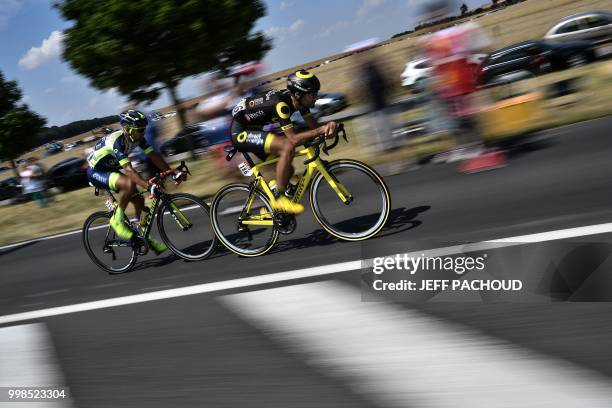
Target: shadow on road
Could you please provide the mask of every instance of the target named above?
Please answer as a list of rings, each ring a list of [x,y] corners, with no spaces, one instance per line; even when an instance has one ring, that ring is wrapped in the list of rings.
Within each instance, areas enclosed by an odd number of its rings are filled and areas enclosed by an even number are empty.
[[[138,262],[136,264],[132,270],[127,273],[129,273],[144,269],[161,267],[172,263],[179,260],[180,258],[173,254],[170,254],[164,257],[152,259],[144,261]]]
[[[404,207],[391,210],[389,217],[385,226],[376,236],[370,239],[378,239],[404,232],[417,227],[423,223],[415,219],[419,214],[430,209],[430,206],[421,206],[409,209]],[[333,236],[323,229],[317,229],[305,237],[284,241],[280,241],[270,253],[271,254],[293,249],[303,249],[315,246],[326,246],[338,242],[343,241]],[[359,217],[342,222],[341,224],[353,224],[364,223],[374,216]]]

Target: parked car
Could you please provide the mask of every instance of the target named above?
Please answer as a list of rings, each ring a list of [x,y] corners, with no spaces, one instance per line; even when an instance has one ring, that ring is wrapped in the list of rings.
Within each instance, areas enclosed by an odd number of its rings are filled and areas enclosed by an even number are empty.
[[[192,134],[195,145],[196,152],[202,152],[208,150],[211,146],[230,141],[229,119],[225,117],[220,117],[208,121],[190,124],[184,129],[179,132],[171,139],[161,144],[160,151],[166,156],[171,156],[188,151],[188,145],[187,136]]]
[[[86,174],[88,165],[85,159],[81,158],[73,157],[60,162],[50,168],[47,173],[48,187],[51,188],[56,188],[63,192],[64,191],[76,189],[88,186],[89,182]]]
[[[612,40],[612,13],[607,11],[592,11],[590,12],[585,12],[569,16],[562,19],[550,28],[545,35],[544,39],[564,42],[566,41],[581,40],[606,41]]]
[[[430,63],[428,58],[419,58],[407,63],[405,69],[400,75],[402,79],[402,86],[408,88],[411,92],[418,93],[422,92],[424,90],[425,82],[432,73],[433,68]],[[469,57],[469,63],[473,65],[475,72],[488,55],[484,54],[474,54]]]
[[[46,153],[45,151],[44,156],[48,156],[59,153],[63,150],[63,144],[58,142],[55,142],[47,144],[46,149],[47,147]]]
[[[596,55],[591,42],[585,41],[575,41],[563,43],[558,43],[550,41],[540,41],[530,40],[509,46],[492,52],[485,60],[479,70],[479,83],[486,84],[495,81],[496,77],[517,71],[527,71],[535,75],[546,73],[588,63],[596,60]]]
[[[402,86],[407,88],[412,91],[417,92],[422,92],[424,88],[424,84],[427,78],[431,75],[432,67],[427,58],[420,58],[407,63],[404,71],[399,75],[402,79]]]
[[[346,95],[339,93],[320,93],[315,103],[314,107],[318,109],[321,113],[321,116],[325,116],[333,114],[342,110],[348,105]]]
[[[22,187],[20,183],[20,179],[16,177],[12,177],[7,179],[0,181],[0,201],[11,200],[12,202],[16,202],[21,201],[23,195],[22,191]]]
[[[83,141],[79,140],[76,141],[71,143],[66,144],[64,148],[65,151],[69,151],[73,149],[78,146],[83,144]]]
[[[96,141],[102,137],[98,135],[91,135],[82,139],[82,142],[85,143],[89,143],[95,141]],[[104,131],[103,130],[104,134],[109,134]],[[112,133],[112,130],[108,129],[110,130],[109,133]]]

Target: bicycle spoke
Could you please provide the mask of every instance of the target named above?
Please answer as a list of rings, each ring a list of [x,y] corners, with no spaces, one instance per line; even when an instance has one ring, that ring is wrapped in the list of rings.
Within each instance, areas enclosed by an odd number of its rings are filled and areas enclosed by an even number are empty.
[[[86,220],[83,230],[83,241],[87,253],[94,263],[102,269],[112,274],[123,273],[130,270],[136,261],[136,256],[135,251],[130,242],[116,239],[115,234],[109,224],[111,214],[107,212],[99,212],[93,214]]]
[[[211,206],[213,226],[215,232],[224,246],[236,253],[245,256],[256,256],[267,252],[275,243],[278,238],[278,233],[275,229],[272,217],[272,209],[264,194],[258,191],[251,192],[250,186],[245,184],[232,184],[221,189],[215,197]]]
[[[181,258],[189,260],[201,260],[211,255],[216,245],[216,238],[210,225],[209,207],[199,198],[190,194],[181,193],[168,196],[168,199],[158,214],[158,229],[162,238],[171,251]]]
[[[390,196],[386,186],[378,174],[364,164],[351,160],[339,160],[329,164],[327,170],[329,177],[325,177],[324,172],[315,179],[311,191],[311,203],[314,215],[322,226],[333,235],[339,238],[347,240],[359,240],[366,239],[378,233],[385,223],[388,217],[390,209]]]

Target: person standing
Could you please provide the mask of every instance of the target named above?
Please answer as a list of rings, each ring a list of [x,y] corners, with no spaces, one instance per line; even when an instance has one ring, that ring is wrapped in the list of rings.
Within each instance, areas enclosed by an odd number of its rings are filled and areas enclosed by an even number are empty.
[[[39,208],[43,208],[47,206],[45,195],[45,175],[42,166],[38,164],[36,158],[30,157],[27,160],[20,175],[24,194],[30,194],[32,198],[37,204]]]

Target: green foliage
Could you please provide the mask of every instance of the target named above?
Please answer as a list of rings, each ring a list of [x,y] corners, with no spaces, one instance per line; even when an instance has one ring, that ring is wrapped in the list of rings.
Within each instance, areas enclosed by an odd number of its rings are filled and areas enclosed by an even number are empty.
[[[65,19],[75,23],[65,31],[65,48],[63,56],[74,70],[90,79],[93,86],[99,89],[117,88],[121,93],[142,101],[155,99],[163,88],[175,88],[181,79],[207,71],[224,68],[239,63],[260,59],[270,47],[262,33],[251,33],[257,19],[264,16],[266,7],[258,0],[57,0],[55,4]]]
[[[48,127],[43,128],[39,135],[38,139],[41,144],[49,142],[53,140],[60,140],[72,137],[77,135],[97,128],[115,123],[119,120],[117,115],[112,115],[107,117],[76,121],[65,125]]]
[[[28,109],[27,105],[18,103],[22,95],[15,81],[6,81],[0,71],[0,157],[11,160],[27,150],[37,145],[37,135],[46,122],[43,118]]]

